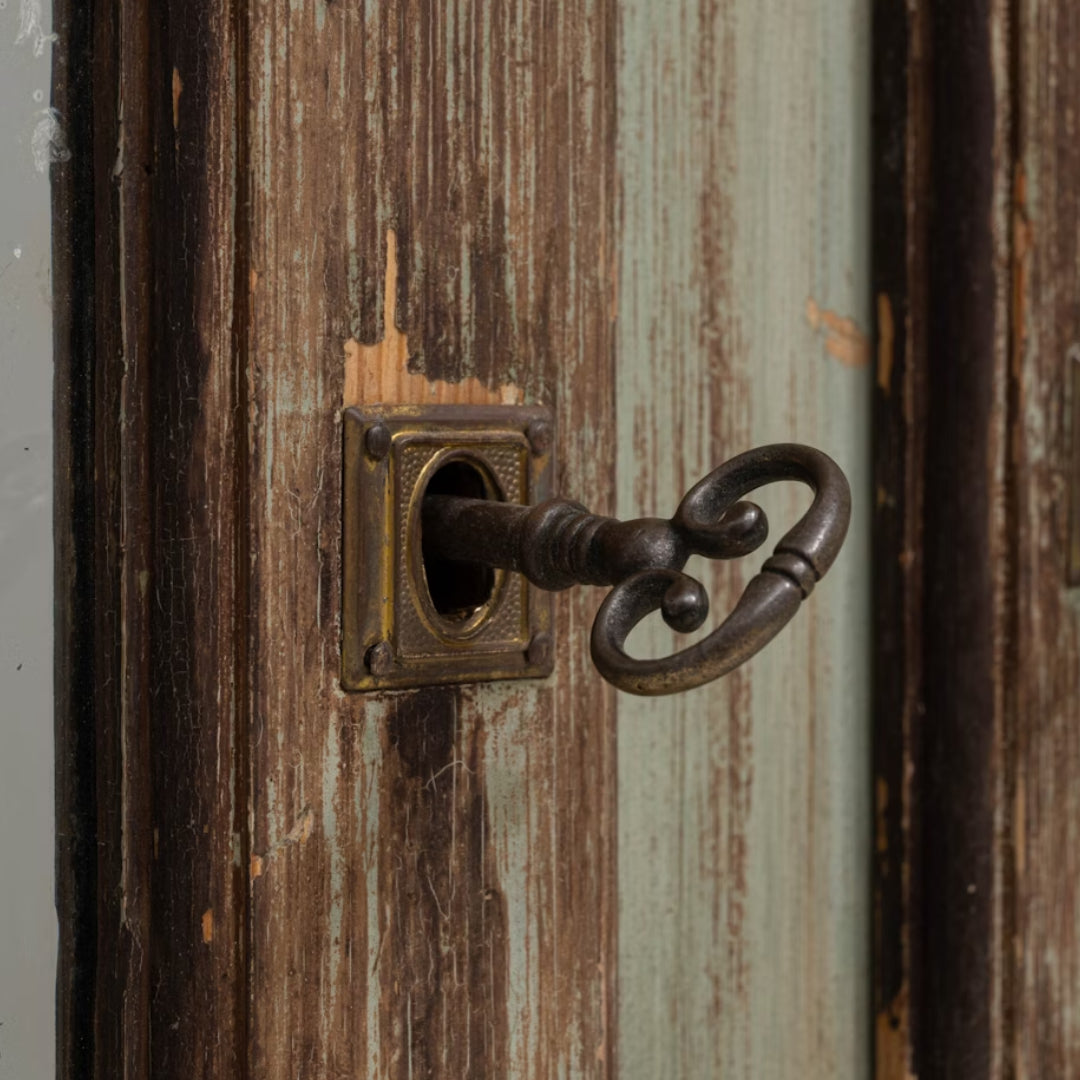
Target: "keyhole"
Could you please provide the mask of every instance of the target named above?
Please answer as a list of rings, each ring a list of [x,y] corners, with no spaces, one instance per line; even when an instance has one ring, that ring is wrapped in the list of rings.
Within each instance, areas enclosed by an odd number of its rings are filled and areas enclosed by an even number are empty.
[[[421,547],[424,572],[431,601],[437,613],[451,622],[467,622],[490,601],[495,587],[495,571],[486,565],[445,560],[434,554],[421,528]],[[450,462],[438,469],[428,483],[424,495],[448,495],[477,499],[492,498],[493,487],[477,467],[467,461],[458,459]]]

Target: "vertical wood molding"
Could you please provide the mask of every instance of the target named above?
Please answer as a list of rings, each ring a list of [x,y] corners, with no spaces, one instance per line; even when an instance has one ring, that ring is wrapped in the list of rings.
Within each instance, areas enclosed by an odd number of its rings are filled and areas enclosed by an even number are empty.
[[[93,389],[94,359],[95,235],[93,145],[92,5],[57,2],[52,13],[55,32],[53,105],[64,122],[71,159],[52,173],[54,348],[54,543],[55,577],[54,696],[55,706],[58,963],[57,980],[57,1074],[67,1080],[92,1077],[95,1031],[93,1002],[97,965],[97,860],[94,702],[87,689],[94,684],[95,602],[94,558],[95,536]]]
[[[878,559],[876,778],[879,789],[876,970],[878,1077],[1070,1077],[1080,1065],[1077,867],[1072,840],[1080,815],[1075,789],[1079,632],[1075,591],[1068,588],[1068,521],[1076,436],[1069,419],[1070,365],[1076,349],[1080,157],[1073,128],[1080,62],[1080,20],[1067,0],[1027,0],[1017,4],[877,5],[875,280],[882,297],[879,345],[891,377],[880,381],[877,403]]]
[[[875,782],[877,799],[875,925],[877,1075],[882,1078],[995,1077],[1010,1075],[1013,1006],[1010,950],[1013,890],[1010,817],[1015,683],[1015,527],[1010,429],[1014,414],[1011,327],[1013,29],[1007,5],[985,0],[943,6],[879,3],[875,11],[875,282],[879,365],[875,405],[876,528]]]
[[[1070,396],[1080,393],[1076,375],[1080,353],[1080,133],[1076,130],[1080,97],[1080,9],[1068,0],[1023,0],[1015,6],[1018,43],[1015,182],[1013,200],[1013,410],[1010,429],[1016,526],[1015,715],[1015,788],[1006,812],[1014,840],[1016,918],[1010,958],[1015,967],[1013,1016],[1015,1076],[1020,1080],[1080,1075],[1080,848],[1077,843],[1080,815],[1080,593],[1068,587],[1068,516],[1080,482],[1080,434],[1070,413]]]
[[[253,1075],[291,1078],[317,1061],[327,1075],[584,1077],[612,1075],[614,701],[590,666],[587,636],[596,599],[584,590],[557,600],[558,665],[551,681],[364,696],[338,690],[340,580],[340,408],[345,401],[505,399],[550,402],[558,415],[560,488],[602,509],[610,509],[614,394],[610,328],[613,194],[612,11],[610,0],[485,5],[471,0],[432,5],[412,1],[377,5],[252,5],[248,13],[252,185],[251,258],[252,550],[252,761]]]
[[[246,890],[241,858],[246,815],[234,650],[245,604],[236,573],[238,507],[233,213],[237,182],[233,10],[229,5],[167,4],[151,12],[138,3],[101,1],[93,5],[59,4],[55,101],[69,127],[72,159],[56,167],[57,443],[58,620],[57,691],[58,896],[64,942],[58,992],[60,1074],[65,1077],[244,1076]]]
[[[917,1040],[919,1067],[925,1076],[999,1077],[1007,1067],[1011,1017],[1009,1005],[1010,878],[1007,806],[1010,786],[1011,689],[1016,676],[1009,623],[1014,555],[1009,505],[1010,209],[1012,182],[1010,26],[1005,6],[989,0],[974,0],[929,11],[931,43],[930,204],[927,244],[926,432],[923,522],[924,584],[921,822],[922,892],[920,930],[922,999]]]
[[[618,489],[621,514],[669,514],[687,487],[727,457],[761,443],[796,440],[819,446],[835,457],[852,481],[856,513],[838,566],[776,643],[725,679],[672,699],[619,700],[620,1057],[626,1078],[833,1076],[861,1079],[868,1071],[869,570],[868,157],[869,20],[865,5],[838,0],[818,4],[626,0],[620,3],[619,107]],[[705,567],[715,623],[725,616],[759,559]],[[777,536],[801,513],[805,491],[781,484],[757,493]],[[635,633],[629,647],[650,656],[672,649],[673,637],[658,623]]]

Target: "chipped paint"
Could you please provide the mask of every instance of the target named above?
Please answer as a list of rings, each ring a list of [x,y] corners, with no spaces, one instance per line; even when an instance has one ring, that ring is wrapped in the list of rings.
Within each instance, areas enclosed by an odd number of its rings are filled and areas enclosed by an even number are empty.
[[[212,943],[214,934],[214,914],[212,909],[207,909],[203,914],[201,920],[202,941],[206,944]]]
[[[65,162],[71,159],[71,152],[68,147],[66,137],[61,124],[61,116],[56,108],[50,107],[40,111],[31,138],[31,151],[35,169],[40,173],[46,173],[51,164]]]
[[[313,1053],[327,1076],[527,1076],[581,1080],[611,1073],[614,1001],[613,705],[588,663],[587,635],[596,600],[589,590],[559,597],[555,622],[562,648],[555,676],[533,688],[445,688],[416,695],[343,694],[338,683],[341,585],[340,407],[381,402],[557,402],[565,489],[603,510],[613,504],[612,482],[613,360],[607,315],[612,257],[614,4],[609,0],[567,0],[542,19],[518,7],[452,0],[406,13],[391,5],[255,5],[248,13],[251,164],[250,260],[240,280],[250,308],[251,563],[252,838],[251,1075],[281,1080],[309,1069]],[[296,807],[311,807],[316,825],[309,842],[271,851],[295,823]]]
[[[911,1036],[908,994],[906,985],[897,998],[890,1002],[888,1008],[880,1011],[876,1017],[875,1036],[875,1080],[920,1080],[911,1069]]]
[[[854,319],[842,316],[833,311],[821,308],[813,298],[807,298],[805,305],[805,314],[807,322],[814,331],[822,334],[827,352],[847,366],[860,367],[867,365],[870,359],[870,340],[859,328]]]
[[[58,41],[58,35],[54,32],[47,32],[44,28],[44,21],[42,0],[20,0],[19,13],[19,28],[14,43],[18,45],[24,42],[31,42],[34,57],[41,57],[44,53],[46,46]]]
[[[409,370],[409,338],[397,326],[399,269],[397,233],[392,229],[387,231],[383,307],[383,338],[374,345],[366,346],[351,338],[344,345],[345,367],[343,406],[377,403],[396,404],[496,404],[511,405],[523,403],[523,393],[510,382],[491,390],[473,376],[451,382]]]
[[[271,861],[284,850],[292,846],[305,844],[310,838],[314,829],[315,817],[312,808],[305,808],[296,820],[291,829],[279,840],[262,853],[252,853],[250,859],[250,872],[252,879],[261,877]]]

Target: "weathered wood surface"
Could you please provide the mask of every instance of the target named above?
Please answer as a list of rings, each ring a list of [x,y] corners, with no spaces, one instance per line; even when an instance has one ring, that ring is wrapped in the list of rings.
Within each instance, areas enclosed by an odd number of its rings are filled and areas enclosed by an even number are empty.
[[[601,509],[613,509],[612,259],[613,8],[606,3],[488,5],[463,0],[439,5],[260,5],[250,10],[251,328],[250,346],[253,821],[251,1072],[259,1077],[330,1076],[605,1076],[612,1068],[614,889],[614,698],[590,668],[586,638],[595,598],[583,590],[558,598],[558,671],[548,683],[439,689],[379,697],[344,695],[338,690],[340,591],[340,409],[344,400],[447,400],[465,379],[470,397],[552,402],[558,411],[561,487]],[[388,251],[397,258],[386,289]]]
[[[156,11],[122,0],[118,3],[57,4],[57,106],[70,131],[72,159],[57,169],[57,355],[59,535],[57,683],[59,890],[64,943],[60,958],[58,1059],[63,1076],[240,1076],[244,1057],[246,881],[237,858],[247,816],[241,693],[244,664],[237,574],[239,486],[233,284],[236,117],[230,70],[235,42],[228,5],[165,4]],[[183,119],[174,111],[183,78]],[[206,911],[217,912],[210,943]]]
[[[854,523],[841,560],[781,638],[743,669],[707,688],[664,701],[619,698],[619,1057],[622,1076],[635,1078],[744,1077],[864,1077],[868,1071],[869,640],[868,575],[869,482],[868,103],[869,26],[866,5],[840,0],[823,4],[628,0],[620,5],[619,114],[618,476],[620,513],[670,513],[688,486],[724,458],[763,442],[798,440],[833,454],[850,477],[855,497]],[[709,571],[716,619],[723,617],[758,560]],[[774,529],[783,531],[807,506],[805,491],[791,485],[761,494]],[[671,648],[662,626],[642,646]]]
[[[1015,927],[1006,945],[1014,970],[1015,1075],[1019,1080],[1080,1076],[1080,784],[1080,594],[1067,588],[1070,516],[1080,499],[1080,431],[1074,406],[1080,395],[1080,9],[1068,0],[1024,0],[1019,10],[1017,152],[1012,212],[1012,336],[1014,344],[1009,438],[1015,472],[1012,484],[1016,527],[1015,614],[1015,777],[1011,801],[1002,809],[1011,817],[1012,853],[1015,866]]]
[[[69,918],[84,914],[62,980],[64,1062],[67,1077],[624,1077],[865,1075],[866,517],[866,381],[866,17],[854,2],[651,6],[635,0],[365,5],[138,5],[100,0],[91,11],[61,3],[73,67],[57,81],[76,124],[59,188],[76,199],[77,249],[58,248],[74,302],[61,321],[72,434],[59,463],[73,500],[63,518],[79,579],[64,591],[67,656],[96,691],[62,704],[62,805],[77,819],[60,889]],[[559,416],[560,489],[602,512],[668,512],[691,482],[724,457],[759,442],[797,438],[831,451],[852,478],[858,511],[846,554],[781,643],[727,682],[672,703],[621,701],[616,787],[616,700],[589,663],[586,636],[600,596],[582,589],[557,599],[558,667],[551,681],[362,697],[339,691],[341,405],[379,400],[547,401]],[[719,615],[750,568],[711,571]],[[778,529],[806,504],[797,494],[764,497]],[[71,761],[84,753],[95,759],[92,782]],[[79,437],[93,446],[93,470],[81,465]]]
[[[877,786],[878,792],[877,946],[878,1076],[886,1080],[946,1077],[1068,1077],[1080,1070],[1078,911],[1074,836],[1080,816],[1075,789],[1080,653],[1076,596],[1068,587],[1069,520],[1076,477],[1076,436],[1070,417],[1077,332],[1080,155],[1075,134],[1080,56],[1080,19],[1068,0],[1027,0],[1017,6],[977,1],[948,5],[882,4],[881,38],[905,44],[880,56],[877,203],[875,276],[879,299],[878,486]]]
[[[877,1076],[890,1080],[945,1077],[984,1078],[1011,1075],[1013,1029],[1010,788],[1015,776],[1015,496],[1010,429],[1017,399],[1010,379],[1013,180],[1010,97],[1014,88],[1014,38],[1007,5],[993,0],[968,0],[952,5],[880,3],[876,78],[875,277],[878,347],[875,413],[876,614],[875,779],[876,813],[875,921]]]

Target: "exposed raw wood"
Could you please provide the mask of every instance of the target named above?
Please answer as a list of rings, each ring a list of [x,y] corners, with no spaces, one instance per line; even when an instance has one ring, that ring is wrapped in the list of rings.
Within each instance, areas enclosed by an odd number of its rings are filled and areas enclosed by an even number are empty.
[[[409,370],[408,336],[399,329],[396,322],[399,267],[396,231],[387,231],[382,340],[373,345],[364,346],[351,337],[344,345],[345,365],[343,406],[378,403],[401,404],[522,404],[522,396],[517,387],[508,382],[491,389],[472,376],[451,382]]]
[[[1007,958],[1015,965],[1014,988],[1015,1076],[1020,1080],[1080,1076],[1080,784],[1080,606],[1076,590],[1067,588],[1069,507],[1080,482],[1080,435],[1069,397],[1077,393],[1076,359],[1080,354],[1080,9],[1069,0],[1024,0],[1019,9],[1018,167],[1015,194],[1013,410],[1009,435],[1015,470],[1016,565],[1015,794],[1003,811],[1011,820],[1014,843],[1016,924]]]

